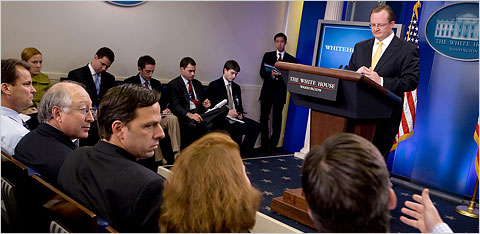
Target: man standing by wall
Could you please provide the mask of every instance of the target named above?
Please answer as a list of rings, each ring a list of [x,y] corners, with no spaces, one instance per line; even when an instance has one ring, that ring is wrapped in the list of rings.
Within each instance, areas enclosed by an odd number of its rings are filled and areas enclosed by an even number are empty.
[[[29,132],[24,121],[20,117],[19,113],[26,108],[33,105],[33,95],[36,91],[32,85],[31,75],[29,71],[30,67],[28,64],[22,61],[14,59],[1,60],[1,71],[2,69],[1,79],[1,150],[10,155],[14,155],[14,150],[17,144],[23,136]]]
[[[68,74],[68,79],[85,85],[86,89],[95,108],[97,108],[102,97],[110,88],[116,86],[115,77],[106,71],[114,61],[115,57],[113,52],[110,48],[102,47],[95,54],[92,61],[85,66],[71,71]],[[88,138],[80,140],[80,146],[87,145],[95,145],[99,139],[97,125],[95,121],[91,126]]]
[[[419,49],[414,45],[404,41],[395,36],[393,32],[393,28],[395,24],[393,11],[391,7],[387,5],[380,4],[373,8],[370,15],[370,25],[374,38],[359,42],[355,45],[354,52],[351,57],[348,69],[361,73],[374,81],[380,85],[388,89],[398,96],[403,98],[404,92],[412,91],[417,88],[419,77]],[[377,121],[377,124],[373,144],[378,147],[381,153],[385,158],[388,156],[398,130],[401,119],[403,109],[401,105],[396,105],[390,118]]]
[[[285,51],[285,47],[287,43],[287,36],[283,33],[278,33],[274,36],[274,40],[276,51],[266,52],[263,57],[260,70],[260,75],[263,79],[263,84],[260,95],[261,109],[260,117],[261,131],[261,147],[263,152],[267,153],[276,148],[280,138],[282,119],[282,113],[286,98],[286,86],[280,73],[274,70],[268,72],[265,66],[265,64],[272,66],[274,65],[276,61],[281,61],[295,63],[296,59]],[[272,118],[272,135],[269,134],[269,127],[268,123],[273,109]]]

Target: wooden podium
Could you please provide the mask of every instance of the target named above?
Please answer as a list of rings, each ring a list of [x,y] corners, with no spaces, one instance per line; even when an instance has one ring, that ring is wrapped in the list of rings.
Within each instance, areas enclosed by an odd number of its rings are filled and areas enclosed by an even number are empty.
[[[290,63],[280,62],[275,62],[275,67],[281,71],[288,90],[295,104],[301,106],[311,108],[310,141],[311,147],[321,144],[325,139],[334,134],[343,132],[354,133],[372,141],[374,136],[377,119],[390,118],[394,106],[402,104],[402,99],[370,79],[356,72]],[[272,199],[271,209],[308,226],[315,228],[313,222],[307,214],[307,203],[301,188],[285,190],[283,196]]]

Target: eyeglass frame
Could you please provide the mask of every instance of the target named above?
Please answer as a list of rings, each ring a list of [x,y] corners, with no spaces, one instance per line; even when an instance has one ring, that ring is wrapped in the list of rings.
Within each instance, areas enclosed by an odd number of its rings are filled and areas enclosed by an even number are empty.
[[[369,23],[369,28],[382,28],[388,25],[389,24],[391,23],[379,24],[373,24]]]
[[[89,111],[92,115],[93,117],[94,115],[97,110],[97,108],[95,107],[89,107],[91,108],[85,107],[80,108],[76,107],[65,107],[68,108],[74,109],[76,110],[80,110],[82,114],[83,113],[86,116]]]

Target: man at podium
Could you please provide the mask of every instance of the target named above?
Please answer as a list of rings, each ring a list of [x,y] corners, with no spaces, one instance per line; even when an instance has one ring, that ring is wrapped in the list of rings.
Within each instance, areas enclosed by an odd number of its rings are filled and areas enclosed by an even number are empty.
[[[355,45],[354,50],[349,63],[348,69],[362,74],[394,93],[403,99],[404,92],[414,91],[417,87],[419,78],[419,51],[416,46],[400,39],[394,35],[393,28],[395,24],[393,11],[391,7],[387,5],[380,4],[373,8],[370,15],[370,27],[374,38],[359,42]],[[394,107],[391,117],[388,119],[378,120],[376,128],[373,143],[380,151],[386,160],[392,146],[400,124],[403,109],[402,104]]]

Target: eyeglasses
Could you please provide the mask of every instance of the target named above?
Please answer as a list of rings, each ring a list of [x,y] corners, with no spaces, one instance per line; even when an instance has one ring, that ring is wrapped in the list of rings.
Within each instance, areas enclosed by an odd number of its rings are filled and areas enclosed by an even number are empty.
[[[372,28],[382,28],[386,26],[387,25],[389,24],[387,23],[383,23],[385,24],[369,24],[369,27]]]
[[[69,107],[76,110],[78,110],[85,115],[87,115],[88,112],[90,112],[93,116],[95,112],[96,112],[97,108],[93,107],[90,108],[86,107],[79,108],[73,107]]]

